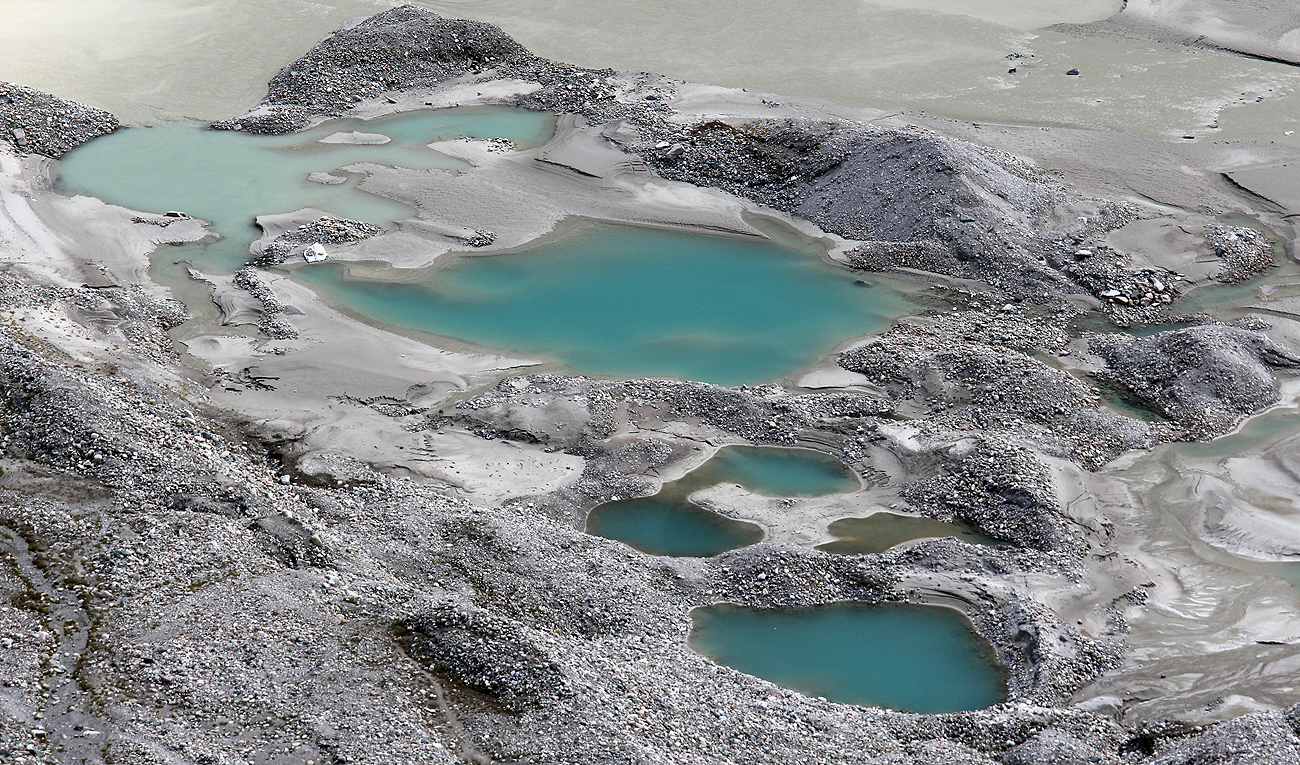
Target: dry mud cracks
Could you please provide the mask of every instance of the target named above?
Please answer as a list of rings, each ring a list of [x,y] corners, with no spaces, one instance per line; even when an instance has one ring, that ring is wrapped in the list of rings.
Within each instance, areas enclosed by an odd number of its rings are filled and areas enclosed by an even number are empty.
[[[494,27],[399,7],[333,35],[275,77],[262,106],[217,128],[284,133],[336,115],[419,107],[452,93],[499,93],[490,100],[580,116],[569,129],[625,156],[641,176],[712,187],[843,238],[846,266],[904,273],[931,284],[926,310],[847,350],[823,374],[845,387],[796,389],[529,374],[432,393],[353,389],[342,403],[378,437],[312,429],[312,422],[241,412],[240,395],[289,396],[273,374],[202,374],[179,364],[166,333],[181,317],[154,286],[82,283],[84,256],[34,235],[12,193],[4,199],[8,261],[0,276],[4,475],[0,479],[0,675],[0,759],[18,762],[201,763],[663,762],[948,763],[1291,763],[1300,759],[1300,708],[1258,712],[1227,721],[1132,716],[1121,696],[1076,703],[1096,679],[1124,668],[1129,617],[1161,594],[1143,560],[1115,547],[1115,523],[1087,491],[1091,472],[1126,451],[1221,434],[1279,400],[1279,377],[1297,364],[1290,324],[1181,317],[1182,326],[1142,337],[1074,330],[1079,313],[1099,313],[1124,326],[1164,320],[1179,294],[1216,281],[1238,281],[1270,263],[1255,232],[1220,223],[1217,213],[1252,212],[1248,199],[1212,179],[1186,180],[1201,207],[1151,206],[1086,194],[990,142],[980,145],[886,118],[873,122],[655,78],[559,65],[533,56]],[[981,712],[926,716],[813,700],[714,664],[685,647],[690,608],[717,602],[786,608],[844,601],[944,603],[965,612],[1008,670],[1009,702]],[[806,445],[837,454],[867,479],[861,502],[965,523],[1006,546],[932,540],[869,556],[834,556],[798,544],[764,543],[708,559],[656,558],[581,532],[586,511],[605,500],[650,493],[724,444]],[[582,468],[554,491],[516,490],[498,502],[467,502],[472,487],[420,479],[416,465],[390,461],[381,472],[349,452],[354,440],[460,433],[477,443],[572,458]],[[6,191],[52,198],[28,152],[53,157],[114,126],[110,116],[12,87],[0,107]],[[256,266],[228,286],[274,319],[267,356],[292,360],[296,321]],[[1120,233],[1175,224],[1192,243],[1176,257],[1135,256]],[[97,224],[116,232],[163,228],[147,219],[103,212]],[[1106,402],[1121,394],[1145,409],[1143,418]],[[274,241],[292,251],[312,230]],[[391,235],[363,231],[366,248]]]

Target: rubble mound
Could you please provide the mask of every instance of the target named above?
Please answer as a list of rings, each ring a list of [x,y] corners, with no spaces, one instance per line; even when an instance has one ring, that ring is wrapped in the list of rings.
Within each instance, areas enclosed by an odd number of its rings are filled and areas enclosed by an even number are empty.
[[[56,159],[89,140],[112,132],[120,126],[116,118],[108,112],[51,95],[22,85],[0,82],[0,141],[9,142],[18,152],[39,154]]]

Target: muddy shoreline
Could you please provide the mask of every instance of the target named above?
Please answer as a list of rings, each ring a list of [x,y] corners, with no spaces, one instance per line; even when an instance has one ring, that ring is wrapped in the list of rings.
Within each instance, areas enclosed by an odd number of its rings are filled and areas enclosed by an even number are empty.
[[[1102,468],[1160,444],[1217,437],[1278,402],[1295,366],[1299,324],[1281,311],[1227,322],[1177,314],[1180,295],[1268,270],[1267,257],[1294,258],[1294,210],[1240,186],[1275,187],[1291,156],[1278,146],[1176,147],[1109,134],[920,122],[624,73],[567,66],[535,57],[493,27],[403,7],[338,32],[275,77],[264,105],[217,128],[284,133],[339,115],[368,117],[431,105],[502,103],[571,115],[546,147],[503,153],[465,142],[470,170],[410,191],[410,173],[374,167],[364,184],[417,208],[421,225],[380,233],[313,215],[268,222],[260,250],[327,240],[340,258],[420,265],[441,251],[518,246],[573,214],[613,221],[642,209],[653,224],[755,232],[743,216],[755,210],[836,240],[845,266],[922,280],[937,306],[845,349],[829,386],[812,390],[518,372],[529,360],[431,347],[337,313],[268,260],[233,277],[205,273],[221,323],[183,337],[202,370],[179,364],[170,336],[179,308],[145,275],[154,246],[202,236],[201,221],[168,223],[48,190],[48,162],[1,148],[0,231],[10,258],[1,273],[5,434],[0,519],[11,562],[0,563],[0,659],[9,670],[0,746],[25,761],[158,762],[1186,762],[1288,762],[1300,755],[1300,710],[1238,684],[1243,701],[1166,699],[1156,714],[1142,712],[1147,688],[1127,687],[1135,625],[1173,595],[1160,559],[1130,537],[1135,512]],[[945,604],[965,612],[1008,670],[1009,702],[981,712],[925,716],[822,702],[713,664],[685,647],[690,609],[714,603],[797,608],[846,600]],[[763,543],[708,559],[654,558],[582,532],[586,511],[605,500],[651,493],[728,443],[806,446],[837,455],[868,481],[844,512],[887,507],[964,524],[1007,545],[987,548],[950,539],[912,543],[872,556],[834,556],[802,545]],[[473,206],[503,189],[522,198],[563,190],[566,203],[486,239]],[[36,97],[5,117],[23,126],[76,105]],[[1284,666],[1298,655],[1294,645],[1257,633],[1261,662]],[[1207,675],[1235,676],[1246,649],[1200,660]],[[1292,244],[1278,253],[1252,229],[1221,220],[1244,213]],[[1070,322],[1082,313],[1106,316],[1114,331],[1078,333]],[[59,134],[48,156],[109,123],[88,111],[90,130]],[[1152,416],[1139,419],[1105,401],[1118,391]],[[75,231],[112,232],[109,245],[80,242]],[[742,517],[764,499],[726,496]],[[1181,322],[1149,336],[1120,329]],[[1140,173],[1125,168],[1124,156],[1150,162]]]
[[[1054,29],[1076,34],[1109,34],[1227,51],[1285,64],[1300,65],[1300,12],[1291,3],[1271,1],[1245,3],[1232,3],[1221,0],[1176,0],[1172,2],[1154,2],[1150,0],[1127,0],[1123,9],[1115,16],[1089,24],[1055,25]]]

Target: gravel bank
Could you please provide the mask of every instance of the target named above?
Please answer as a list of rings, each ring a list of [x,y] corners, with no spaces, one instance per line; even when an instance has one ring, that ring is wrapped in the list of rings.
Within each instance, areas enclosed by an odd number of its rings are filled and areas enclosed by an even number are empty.
[[[24,86],[0,82],[0,139],[21,153],[32,153],[57,158],[84,142],[111,132],[119,127],[117,119],[107,112],[50,95]]]

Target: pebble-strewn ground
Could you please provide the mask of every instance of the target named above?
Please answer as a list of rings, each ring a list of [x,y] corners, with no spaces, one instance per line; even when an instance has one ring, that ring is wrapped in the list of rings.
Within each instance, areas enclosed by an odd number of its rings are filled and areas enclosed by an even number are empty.
[[[20,763],[823,763],[1125,763],[1197,765],[1300,762],[1300,706],[1206,727],[1164,722],[1134,727],[1068,704],[1071,694],[1123,660],[1123,606],[1143,602],[1141,587],[1118,592],[1092,631],[1056,615],[1034,583],[1086,581],[1107,556],[1105,528],[1081,524],[1052,479],[1060,464],[1090,470],[1126,450],[1221,433],[1277,400],[1277,374],[1300,362],[1254,324],[1201,322],[1140,338],[1111,332],[1081,338],[1066,330],[1079,298],[1124,323],[1154,319],[1179,280],[1171,270],[1133,267],[1098,242],[1139,214],[1130,204],[1086,198],[1013,157],[919,130],[787,119],[752,124],[681,121],[665,103],[672,88],[618,90],[610,74],[550,63],[528,53],[495,28],[401,7],[332,36],[274,78],[266,104],[223,128],[283,132],[391,93],[469,76],[530,78],[539,85],[521,103],[634,125],[620,141],[665,177],[724,188],[864,242],[846,258],[858,268],[919,267],[950,278],[927,311],[838,356],[839,367],[863,375],[863,390],[790,391],[774,385],[733,389],[664,380],[608,381],[558,375],[519,375],[434,410],[373,406],[413,431],[453,428],[584,457],[582,477],[560,490],[476,508],[449,487],[386,476],[344,456],[299,458],[292,436],[205,404],[203,375],[181,367],[165,332],[182,320],[177,306],[139,292],[42,285],[20,269],[0,269],[0,312],[117,319],[97,342],[121,346],[115,363],[88,362],[7,322],[0,323],[0,550],[0,761]],[[837,454],[916,513],[965,522],[1007,544],[993,548],[940,539],[871,556],[841,556],[765,543],[707,559],[656,558],[581,532],[586,510],[603,501],[652,491],[689,442],[809,445]],[[690,608],[718,602],[786,608],[843,601],[948,603],[964,610],[1007,668],[1010,702],[981,712],[924,716],[809,699],[715,664],[685,647]],[[55,156],[113,127],[113,118],[31,91],[0,88],[0,132],[18,150]],[[1266,266],[1254,238],[1223,226],[1207,239],[1231,282]],[[266,336],[292,337],[292,322],[250,265],[235,282],[266,307]],[[342,223],[297,229],[284,245],[374,236]],[[1102,393],[1121,387],[1160,416],[1137,421],[1102,405]],[[1059,211],[1091,210],[1086,225]]]

